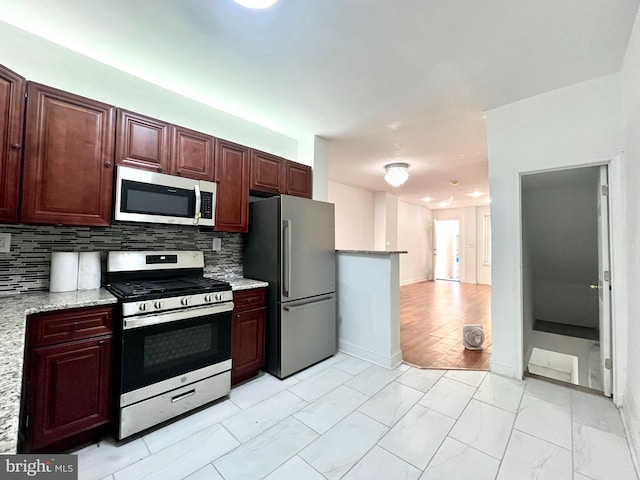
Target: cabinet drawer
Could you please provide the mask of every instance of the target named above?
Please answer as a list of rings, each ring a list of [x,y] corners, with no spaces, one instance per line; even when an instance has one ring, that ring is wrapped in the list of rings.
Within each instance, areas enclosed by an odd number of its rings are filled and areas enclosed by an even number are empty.
[[[113,326],[114,306],[86,308],[36,314],[29,316],[29,326],[31,346],[36,347],[55,344],[72,340],[76,340],[113,333]]]
[[[257,308],[262,308],[266,306],[266,288],[258,288],[256,289],[241,290],[233,292],[234,302],[234,312],[242,311]]]

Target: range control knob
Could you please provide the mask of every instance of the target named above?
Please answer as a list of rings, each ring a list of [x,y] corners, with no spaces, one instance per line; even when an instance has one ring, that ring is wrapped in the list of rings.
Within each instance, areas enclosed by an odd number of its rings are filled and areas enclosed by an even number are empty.
[[[140,303],[138,308],[139,308],[140,311],[144,312],[149,310],[149,306],[148,302],[143,302],[145,303]]]
[[[162,300],[158,300],[154,302],[154,307],[157,309],[162,309],[164,306],[164,302],[160,301]]]
[[[208,303],[210,303],[214,301],[214,296],[211,294],[206,294],[204,297],[204,301]]]
[[[216,293],[215,298],[217,301],[221,301],[223,300],[223,296],[222,293]]]
[[[183,297],[180,302],[182,306],[188,306],[191,302],[191,298],[189,297]]]

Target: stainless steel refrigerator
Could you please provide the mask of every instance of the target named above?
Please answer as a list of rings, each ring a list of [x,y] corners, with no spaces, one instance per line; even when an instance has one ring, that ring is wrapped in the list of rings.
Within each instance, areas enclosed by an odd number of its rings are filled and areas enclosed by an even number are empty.
[[[334,204],[283,195],[251,202],[249,210],[249,230],[244,247],[244,276],[269,282],[268,293],[268,313],[266,325],[266,346],[264,370],[280,378],[284,378],[333,355],[336,351],[335,242]]]

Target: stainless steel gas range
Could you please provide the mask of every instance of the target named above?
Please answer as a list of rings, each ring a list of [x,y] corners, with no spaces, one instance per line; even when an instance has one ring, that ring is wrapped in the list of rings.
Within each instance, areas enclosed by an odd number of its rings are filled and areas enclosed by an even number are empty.
[[[231,312],[233,308],[233,295],[229,283],[203,277],[204,259],[201,251],[120,251],[109,252],[107,264],[107,287],[120,301],[122,317],[122,328],[118,439],[124,438],[226,395],[230,392],[231,348]]]

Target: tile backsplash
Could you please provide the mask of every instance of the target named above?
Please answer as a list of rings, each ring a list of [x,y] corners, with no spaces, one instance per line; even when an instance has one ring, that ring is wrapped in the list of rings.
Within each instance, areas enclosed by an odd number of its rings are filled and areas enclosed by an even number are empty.
[[[0,295],[31,291],[46,291],[49,287],[51,251],[101,251],[102,273],[102,281],[104,285],[107,252],[118,250],[203,250],[205,257],[205,270],[221,276],[228,274],[242,275],[242,255],[244,234],[234,233],[205,232],[193,227],[166,225],[119,224],[109,227],[74,227],[23,225],[0,225],[0,233],[11,233],[11,249],[9,253],[0,253]],[[222,243],[222,251],[212,251],[213,238],[220,238]]]

